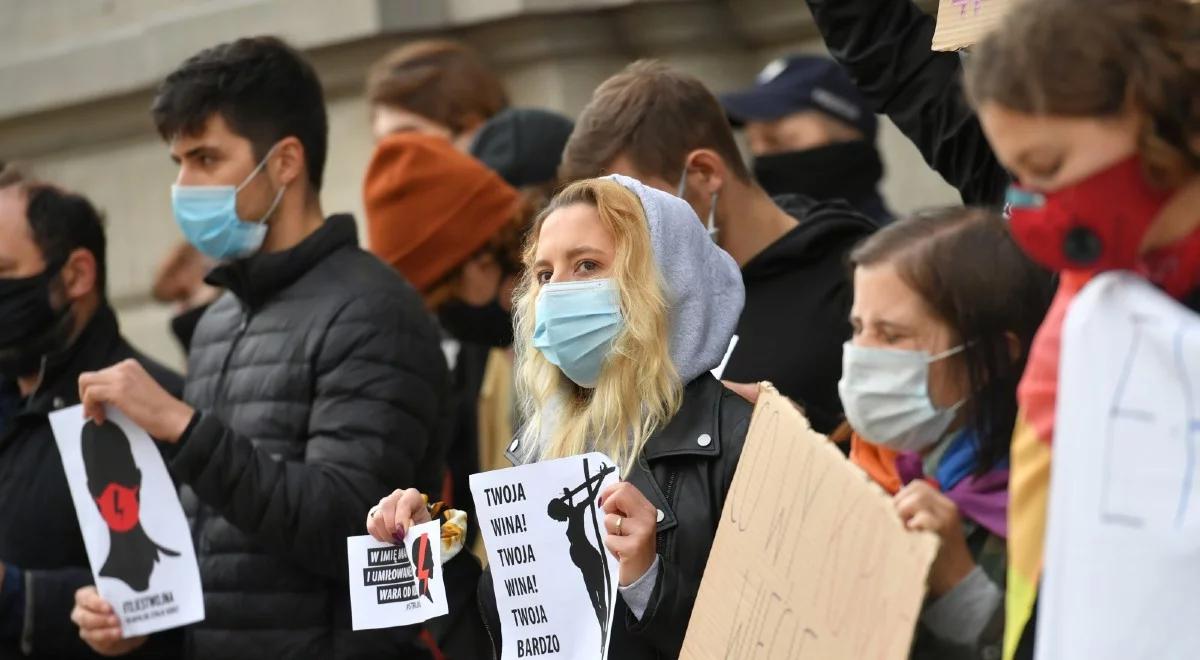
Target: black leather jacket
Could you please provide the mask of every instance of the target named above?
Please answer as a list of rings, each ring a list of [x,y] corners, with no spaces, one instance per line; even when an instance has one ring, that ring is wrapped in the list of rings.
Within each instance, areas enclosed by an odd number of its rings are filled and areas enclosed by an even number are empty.
[[[613,660],[642,660],[675,658],[679,655],[701,579],[750,422],[752,406],[706,373],[686,386],[682,406],[669,423],[648,441],[628,478],[663,515],[658,523],[657,550],[661,558],[657,579],[649,602],[641,620],[635,619],[618,596],[609,655]],[[485,572],[478,585],[480,611],[498,658],[501,646],[500,627],[490,573]]]

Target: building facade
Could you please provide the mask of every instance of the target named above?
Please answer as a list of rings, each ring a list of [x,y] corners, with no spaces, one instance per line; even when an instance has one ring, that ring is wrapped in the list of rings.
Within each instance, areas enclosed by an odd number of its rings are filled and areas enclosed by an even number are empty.
[[[793,0],[3,0],[0,11],[0,160],[20,162],[35,174],[87,194],[106,212],[109,241],[109,293],[119,313],[124,333],[142,349],[169,364],[183,366],[183,357],[168,332],[169,309],[153,302],[148,292],[159,260],[181,237],[171,217],[169,188],[176,172],[147,112],[157,83],[186,57],[215,43],[253,34],[278,34],[308,54],[326,86],[330,123],[330,149],[322,204],[327,212],[349,211],[361,216],[361,181],[372,147],[363,89],[366,69],[376,59],[407,40],[436,36],[460,39],[476,47],[504,79],[514,105],[546,107],[575,115],[601,81],[635,58],[656,57],[702,78],[715,92],[743,87],[767,61],[790,51],[823,49],[802,1]],[[917,151],[885,120],[880,139],[888,173],[883,191],[897,212],[958,201],[957,194],[923,163]]]

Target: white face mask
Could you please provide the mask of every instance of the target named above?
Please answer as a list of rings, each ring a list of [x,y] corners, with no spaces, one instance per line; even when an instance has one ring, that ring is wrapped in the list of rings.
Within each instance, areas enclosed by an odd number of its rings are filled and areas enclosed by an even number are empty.
[[[870,348],[857,346],[847,341],[843,350],[843,372],[839,385],[839,393],[847,419],[854,430],[869,442],[901,452],[916,452],[932,446],[942,439],[966,399],[944,409],[935,408],[928,391],[929,365],[964,351],[964,344],[933,356],[924,351]]]

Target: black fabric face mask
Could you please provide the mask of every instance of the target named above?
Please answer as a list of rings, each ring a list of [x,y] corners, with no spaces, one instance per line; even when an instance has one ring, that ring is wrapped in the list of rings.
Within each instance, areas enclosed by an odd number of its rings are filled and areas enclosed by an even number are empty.
[[[70,333],[71,323],[70,304],[56,310],[51,304],[50,284],[61,269],[62,263],[50,264],[41,274],[25,278],[0,278],[0,343],[0,375],[14,378],[29,375],[38,371],[43,358],[62,349]]]
[[[512,316],[495,301],[487,305],[478,307],[470,305],[458,300],[453,300],[443,305],[438,311],[438,317],[443,328],[456,339],[463,342],[497,348],[510,346],[513,342]]]
[[[755,177],[769,195],[802,194],[818,200],[843,199],[852,202],[874,193],[883,175],[883,164],[873,143],[861,140],[831,144],[811,149],[758,156],[752,163]]]

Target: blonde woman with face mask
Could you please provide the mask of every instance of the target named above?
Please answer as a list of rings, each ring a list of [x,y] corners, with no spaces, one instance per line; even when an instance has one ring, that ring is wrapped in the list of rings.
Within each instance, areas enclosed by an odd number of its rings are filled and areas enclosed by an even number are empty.
[[[744,291],[735,261],[711,241],[698,217],[684,201],[624,176],[578,181],[559,193],[536,221],[524,254],[525,270],[515,303],[518,396],[528,423],[509,447],[509,457],[518,464],[601,450],[622,467],[623,481],[600,493],[608,535],[605,545],[620,562],[620,591],[608,657],[629,660],[677,657],[750,420],[751,406],[724,387],[709,373],[722,360],[743,306]],[[367,529],[379,540],[393,540],[411,525],[429,519],[421,494],[411,490],[394,492],[368,514]],[[480,609],[498,654],[500,627],[489,574],[479,584]]]

